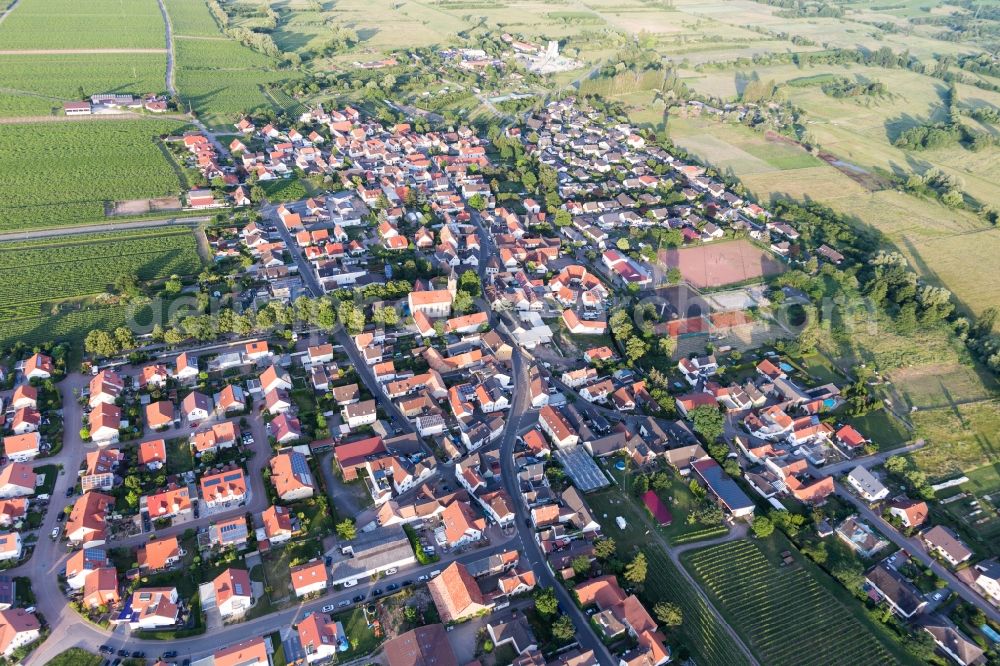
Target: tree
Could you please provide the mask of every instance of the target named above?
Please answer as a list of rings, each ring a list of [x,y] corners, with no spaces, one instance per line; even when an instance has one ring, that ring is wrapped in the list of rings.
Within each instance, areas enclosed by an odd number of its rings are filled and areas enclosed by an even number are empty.
[[[463,314],[469,311],[473,308],[474,302],[473,297],[465,291],[458,291],[454,297],[453,306],[454,311],[459,314]]]
[[[487,204],[486,199],[481,195],[477,194],[468,199],[468,204],[470,206],[478,211],[481,211],[485,209]]]
[[[125,350],[134,349],[137,345],[135,337],[132,331],[126,327],[123,326],[115,328],[114,332],[114,337],[120,349]]]
[[[562,642],[571,640],[575,635],[576,631],[572,621],[566,614],[561,614],[551,626],[553,637]]]
[[[624,575],[626,579],[633,584],[640,585],[645,581],[647,574],[647,561],[644,553],[640,552],[635,557],[626,567]]]
[[[554,224],[558,227],[568,227],[572,222],[572,217],[570,213],[564,209],[558,209],[554,216]]]
[[[675,604],[665,601],[661,601],[654,606],[654,613],[660,622],[669,627],[681,626],[683,619],[683,614],[681,608]]]
[[[703,437],[707,443],[713,443],[724,433],[724,416],[717,407],[709,405],[705,405],[696,408],[689,413],[689,417],[693,424],[694,430]]]
[[[640,338],[633,336],[626,341],[625,346],[625,355],[630,365],[633,364],[648,353],[649,349],[649,345]]]
[[[347,541],[353,540],[356,536],[356,527],[354,521],[350,519],[346,519],[336,525],[336,531],[339,537],[344,540]]]
[[[614,556],[616,552],[616,545],[614,539],[609,537],[605,537],[596,540],[594,543],[594,552],[597,557],[602,560],[606,560]]]
[[[87,335],[84,342],[84,347],[86,352],[95,356],[108,357],[116,355],[121,350],[115,340],[107,331],[99,330],[92,330]]]
[[[774,532],[774,524],[765,516],[754,517],[752,528],[756,536],[760,538],[767,538]]]
[[[591,567],[590,559],[585,555],[579,555],[571,560],[571,566],[575,574],[581,576],[587,573]]]
[[[659,338],[657,344],[659,354],[665,357],[671,357],[676,349],[676,342],[674,338],[668,335]]]
[[[552,588],[539,588],[534,595],[534,599],[536,610],[544,616],[553,615],[558,611],[558,602]]]
[[[887,471],[896,474],[902,474],[909,467],[907,460],[901,456],[895,455],[897,456],[892,456],[885,460],[884,465]]]

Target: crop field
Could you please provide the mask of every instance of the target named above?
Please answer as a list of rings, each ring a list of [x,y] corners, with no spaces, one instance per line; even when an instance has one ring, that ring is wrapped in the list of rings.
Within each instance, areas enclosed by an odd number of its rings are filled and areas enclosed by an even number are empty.
[[[892,663],[892,657],[858,620],[805,570],[797,565],[779,568],[770,562],[756,545],[745,541],[737,541],[696,551],[687,557],[693,572],[742,635],[747,638],[764,663],[775,666],[800,664],[806,661],[812,664],[875,665]],[[803,654],[804,646],[808,646],[809,655]]]
[[[32,49],[165,48],[165,27],[156,0],[21,0],[0,26],[0,50]]]
[[[0,133],[0,164],[6,165],[0,175],[0,229],[10,230],[71,225],[103,219],[105,201],[151,198],[178,193],[180,186],[176,175],[155,141],[155,137],[180,131],[184,124],[165,120],[141,119],[126,121],[85,123],[79,122],[5,125]]]
[[[668,268],[678,267],[684,279],[692,285],[700,289],[718,287],[779,274],[784,270],[784,265],[770,254],[745,240],[718,242],[694,247],[662,251],[660,261]]]
[[[0,283],[5,286],[0,298],[0,345],[16,339],[58,339],[84,335],[93,327],[118,325],[125,322],[127,308],[123,306],[104,306],[96,302],[83,302],[78,299],[105,293],[120,275],[135,275],[142,281],[156,280],[173,274],[188,275],[197,272],[201,267],[195,232],[187,227],[85,234],[20,242],[0,243]]]
[[[615,490],[588,495],[587,500],[595,512],[597,520],[606,526],[605,533],[616,541],[619,558],[630,559],[634,549],[641,548],[648,560],[648,574],[640,596],[649,609],[658,601],[667,600],[681,607],[685,621],[677,631],[698,663],[737,665],[749,663],[743,653],[718,622],[710,609],[677,569],[662,549],[650,541],[643,522],[633,502],[624,500]],[[614,523],[614,517],[619,515],[626,519],[626,530],[620,530]]]
[[[220,33],[205,4],[197,11],[187,3],[172,2],[167,5],[176,29],[175,48],[177,60],[177,85],[183,102],[191,107],[203,122],[214,127],[226,127],[243,114],[268,109],[283,111],[282,106],[266,93],[269,87],[299,76],[297,72],[290,70],[278,71],[274,59],[243,46]],[[173,18],[176,10],[182,18],[179,22]],[[195,29],[192,33],[187,32],[188,27]]]
[[[50,115],[54,112],[62,113],[62,102],[79,99],[81,90],[86,95],[104,92],[115,92],[139,94],[150,92],[158,93],[164,91],[166,62],[163,54],[133,53],[129,54],[94,54],[0,55],[0,116]]]

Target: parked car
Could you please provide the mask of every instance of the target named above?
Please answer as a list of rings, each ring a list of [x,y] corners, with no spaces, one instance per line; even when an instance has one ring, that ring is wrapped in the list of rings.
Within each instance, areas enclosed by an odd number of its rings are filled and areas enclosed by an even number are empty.
[[[166,660],[167,659],[171,659],[176,657],[177,655],[177,651],[170,650],[172,651],[163,652],[162,658]]]
[[[390,568],[385,571],[385,575],[391,575],[396,574],[399,570],[395,567],[391,567],[393,568]]]
[[[346,588],[352,587],[356,585],[357,584],[357,580],[348,580],[343,583],[343,587]]]
[[[348,606],[352,603],[348,600],[341,600],[337,605],[338,608],[340,608]]]
[[[375,588],[372,592],[373,597],[374,596],[380,596],[383,592],[384,591],[380,588]]]
[[[60,534],[61,529],[58,525],[52,529],[51,536],[51,538],[54,540],[58,539]]]
[[[396,590],[399,586],[395,583],[392,583],[387,586],[387,590],[390,591]]]
[[[364,601],[364,595],[356,595],[356,596],[352,598],[352,602],[355,603],[359,603]]]
[[[331,604],[330,605],[323,606],[321,610],[325,613],[329,613],[335,610],[336,606]]]

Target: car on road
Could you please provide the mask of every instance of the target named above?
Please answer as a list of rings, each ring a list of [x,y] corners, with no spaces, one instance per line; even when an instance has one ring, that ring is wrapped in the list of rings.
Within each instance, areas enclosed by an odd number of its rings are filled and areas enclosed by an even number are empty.
[[[57,522],[63,522],[65,519],[66,515],[64,511],[60,511],[57,515]]]
[[[338,608],[346,607],[350,605],[352,603],[348,600],[341,600],[337,605]]]
[[[164,660],[169,659],[175,658],[177,655],[177,651],[175,651],[171,650],[163,653],[162,657]]]
[[[343,587],[346,588],[352,587],[356,585],[357,584],[357,580],[348,580],[343,583]]]
[[[127,657],[129,656],[129,652],[127,650],[123,649],[119,649],[117,653],[120,657]]]
[[[326,556],[328,557],[325,557],[325,564],[326,566],[330,566],[332,564],[333,560],[334,559],[330,556]]]
[[[373,597],[374,596],[380,596],[383,592],[384,591],[380,588],[375,588],[372,592]]]
[[[440,574],[441,574],[441,570],[434,570],[428,575],[432,578]]]
[[[354,597],[350,600],[354,603],[358,603],[363,602],[365,597],[364,596],[359,594]]]
[[[399,571],[396,567],[391,567],[393,568],[390,568],[385,571],[385,575],[387,576],[395,574]]]
[[[329,605],[323,606],[321,610],[324,613],[329,613],[335,610],[336,606],[331,604]]]
[[[67,488],[66,493],[66,497],[72,497],[75,493],[75,486],[71,486]]]
[[[99,651],[103,654],[112,654],[114,653],[114,649],[110,646],[106,644],[99,646]]]
[[[400,585],[403,587],[405,587],[409,586],[413,584],[413,581],[409,579],[403,581]]]
[[[145,653],[142,651],[133,651],[131,657],[135,659],[145,658]]]
[[[387,590],[390,591],[396,590],[399,586],[395,583],[392,583],[387,586]]]
[[[51,538],[54,540],[58,539],[60,534],[61,529],[58,525],[52,529],[51,536]]]
[[[419,576],[417,580],[420,582],[425,582],[429,580],[429,576],[425,574],[426,575],[423,575]]]

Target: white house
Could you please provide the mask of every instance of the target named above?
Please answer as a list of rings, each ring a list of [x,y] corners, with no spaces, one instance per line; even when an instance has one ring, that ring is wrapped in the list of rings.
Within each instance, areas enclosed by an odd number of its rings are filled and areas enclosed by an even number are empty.
[[[847,481],[856,491],[860,496],[870,503],[876,502],[881,500],[888,496],[889,490],[867,469],[859,465],[849,473],[847,477]]]

